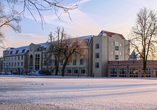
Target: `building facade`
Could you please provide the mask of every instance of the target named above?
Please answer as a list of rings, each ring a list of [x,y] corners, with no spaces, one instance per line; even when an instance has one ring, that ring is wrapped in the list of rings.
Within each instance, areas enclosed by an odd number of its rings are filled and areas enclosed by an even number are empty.
[[[126,61],[109,61],[108,68],[108,77],[144,77],[143,72],[143,61],[141,60],[130,60]],[[147,67],[146,71],[147,71],[146,77],[157,77],[157,61],[155,60],[148,60],[147,63]]]
[[[96,36],[92,36],[94,35],[79,37],[84,40],[85,40],[87,44],[88,58],[84,58],[82,55],[81,57],[77,56],[77,62],[74,57],[71,62],[69,61],[70,62],[66,65],[65,74],[66,75],[71,76],[86,76],[103,77],[107,77],[108,75],[108,61],[112,61],[127,60],[129,57],[128,53],[130,53],[130,47],[129,42],[120,34],[114,33],[112,32],[102,31]],[[8,71],[21,73],[23,72],[37,70],[48,69],[54,76],[55,70],[55,64],[53,60],[49,62],[49,66],[45,64],[46,53],[46,49],[48,45],[47,43],[35,44],[31,43],[29,46],[25,46],[23,47],[6,49],[3,53],[3,71]],[[63,62],[61,61],[60,60],[58,76],[59,75],[61,75],[62,65],[63,67]]]

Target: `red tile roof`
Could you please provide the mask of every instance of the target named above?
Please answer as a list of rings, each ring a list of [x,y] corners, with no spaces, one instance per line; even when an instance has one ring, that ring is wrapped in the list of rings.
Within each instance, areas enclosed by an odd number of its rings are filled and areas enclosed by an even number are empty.
[[[112,37],[112,35],[119,35],[122,39],[126,40],[125,39],[122,34],[119,34],[115,33],[102,30],[99,34],[99,35],[103,35],[107,36]]]

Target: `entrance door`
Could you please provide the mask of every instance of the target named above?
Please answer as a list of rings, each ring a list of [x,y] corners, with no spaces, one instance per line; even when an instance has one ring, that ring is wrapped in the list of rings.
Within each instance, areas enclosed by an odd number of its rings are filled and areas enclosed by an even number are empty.
[[[154,70],[154,76],[156,79],[157,75],[157,70]]]

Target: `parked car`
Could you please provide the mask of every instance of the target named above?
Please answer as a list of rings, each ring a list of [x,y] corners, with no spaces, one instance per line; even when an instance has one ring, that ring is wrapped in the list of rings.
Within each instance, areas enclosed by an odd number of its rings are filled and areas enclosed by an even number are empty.
[[[26,74],[28,75],[35,76],[39,76],[39,72],[35,70]]]

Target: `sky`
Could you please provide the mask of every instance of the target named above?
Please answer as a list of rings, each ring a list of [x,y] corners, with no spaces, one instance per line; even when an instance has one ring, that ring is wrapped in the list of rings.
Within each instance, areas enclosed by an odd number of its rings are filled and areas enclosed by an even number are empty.
[[[64,27],[66,32],[67,33],[74,37],[77,37],[89,35],[97,35],[102,31],[100,30],[104,30],[121,34],[127,39],[131,30],[132,26],[136,25],[135,24],[136,19],[136,15],[139,11],[141,9],[145,7],[152,10],[157,11],[157,6],[156,8],[157,0],[64,0],[62,1],[66,4],[72,4],[79,3],[79,4],[78,8],[70,11],[70,16],[72,20],[70,20],[68,14],[64,13],[61,15],[60,20],[57,17],[54,12],[47,11],[43,12],[42,13],[46,22],[47,23],[43,25],[43,28],[42,28],[40,19],[36,12],[33,13],[36,17],[37,21],[36,22],[28,11],[25,12],[24,17],[22,17],[22,21],[20,23],[22,31],[21,33],[16,33],[11,29],[5,27],[2,30],[5,36],[5,40],[7,45],[7,47],[17,47],[29,45],[29,44],[34,43],[36,44],[45,42],[48,40],[48,36],[50,32],[55,33],[56,28],[59,27]],[[1,48],[0,52],[0,56],[2,56],[2,52],[3,50]],[[20,6],[16,8],[21,8]]]

